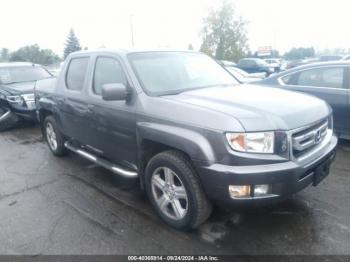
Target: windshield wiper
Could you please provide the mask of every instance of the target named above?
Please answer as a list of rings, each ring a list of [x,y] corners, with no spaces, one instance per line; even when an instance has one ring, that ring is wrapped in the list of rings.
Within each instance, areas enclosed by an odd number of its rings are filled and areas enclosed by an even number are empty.
[[[233,83],[227,83],[225,84],[218,84],[203,86],[186,89],[180,90],[175,94],[180,94],[186,92],[202,89],[214,87],[224,87],[236,85]]]
[[[237,85],[240,83],[228,83],[224,84],[218,84],[203,86],[190,88],[184,89],[173,90],[161,92],[155,95],[158,96],[162,96],[177,95],[183,93],[192,91],[202,89],[214,87],[227,87]]]

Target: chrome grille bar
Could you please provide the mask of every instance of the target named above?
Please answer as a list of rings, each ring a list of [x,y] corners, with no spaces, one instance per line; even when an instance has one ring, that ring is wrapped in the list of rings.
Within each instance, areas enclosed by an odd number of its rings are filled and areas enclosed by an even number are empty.
[[[300,132],[294,136],[292,136],[293,149],[298,151],[302,151],[306,150],[311,147],[322,142],[322,141],[325,137],[327,133],[327,130],[329,125],[328,121],[327,121],[320,126],[317,126],[309,132],[307,128],[306,133]]]

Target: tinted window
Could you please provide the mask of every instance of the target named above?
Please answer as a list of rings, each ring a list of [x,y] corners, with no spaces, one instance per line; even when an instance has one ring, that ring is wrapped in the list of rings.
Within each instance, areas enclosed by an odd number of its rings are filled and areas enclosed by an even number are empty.
[[[343,81],[344,69],[342,68],[316,68],[318,69],[313,69],[301,72],[299,76],[297,81],[297,85],[308,86],[325,87],[338,88],[342,88],[343,86]]]
[[[102,87],[104,84],[121,83],[126,84],[127,81],[122,68],[119,62],[116,60],[112,58],[103,57],[99,57],[96,62],[95,68],[94,79],[93,89],[96,94],[101,94]]]
[[[67,88],[73,90],[82,90],[83,88],[85,77],[88,65],[89,60],[88,56],[83,58],[75,58],[70,61],[69,67],[67,72],[66,81]]]

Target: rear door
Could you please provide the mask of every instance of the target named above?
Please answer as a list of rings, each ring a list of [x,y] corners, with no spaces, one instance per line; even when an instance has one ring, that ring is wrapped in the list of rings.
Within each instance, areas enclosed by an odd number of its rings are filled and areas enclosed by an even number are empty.
[[[349,68],[345,66],[330,66],[326,66],[307,69],[285,76],[279,79],[284,83],[284,88],[294,91],[298,91],[310,94],[318,97],[324,100],[329,104],[330,104],[333,110],[335,128],[339,131],[343,131],[347,129],[348,122],[344,120],[349,118],[348,97],[348,72]]]
[[[60,91],[62,93],[58,97],[57,102],[60,113],[60,117],[61,125],[65,134],[83,144],[87,143],[90,127],[88,124],[89,109],[86,95],[84,91],[86,87],[90,58],[89,56],[78,56],[72,58],[69,62],[64,78],[59,81],[62,81],[61,85],[63,85]]]

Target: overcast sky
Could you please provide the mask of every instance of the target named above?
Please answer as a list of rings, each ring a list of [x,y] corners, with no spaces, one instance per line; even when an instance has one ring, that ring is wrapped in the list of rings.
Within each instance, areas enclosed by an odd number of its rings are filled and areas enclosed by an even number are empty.
[[[207,14],[210,7],[216,7],[220,5],[221,0],[84,0],[2,0],[1,4],[0,25],[0,47],[7,47],[13,50],[25,45],[37,43],[43,48],[51,48],[61,56],[65,39],[71,27],[74,29],[82,45],[92,49],[103,46],[111,48],[131,48],[130,16],[132,16],[134,31],[135,48],[186,48],[190,42],[197,49],[201,45],[199,34],[203,17]],[[236,7],[237,12],[250,23],[247,27],[250,47],[254,52],[258,46],[272,45],[283,52],[294,46],[313,46],[318,49],[331,48],[350,48],[350,32],[349,21],[350,1],[345,0],[232,0]]]

